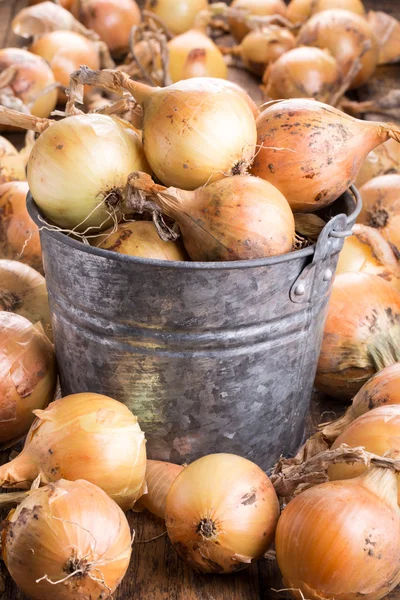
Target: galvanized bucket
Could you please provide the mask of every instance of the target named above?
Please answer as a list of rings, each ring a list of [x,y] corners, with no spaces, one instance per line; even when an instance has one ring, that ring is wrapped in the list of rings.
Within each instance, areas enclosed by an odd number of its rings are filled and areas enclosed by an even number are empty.
[[[136,414],[146,434],[148,457],[180,463],[191,461],[207,453],[228,452],[244,455],[267,471],[282,454],[292,454],[301,442],[315,374],[328,301],[339,252],[361,208],[360,197],[354,188],[329,208],[328,221],[316,245],[281,256],[247,261],[209,263],[175,262],[135,258],[87,246],[61,233],[45,229],[34,201],[28,196],[28,212],[41,229],[41,242],[63,395],[85,391],[100,392],[122,401]]]

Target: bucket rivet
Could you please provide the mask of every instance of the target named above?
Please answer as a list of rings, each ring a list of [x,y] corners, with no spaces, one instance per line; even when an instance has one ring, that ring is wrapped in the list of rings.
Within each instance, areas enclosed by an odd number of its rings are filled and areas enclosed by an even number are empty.
[[[332,279],[333,275],[332,270],[329,268],[325,270],[323,277],[323,281],[330,281]]]
[[[305,293],[305,284],[303,283],[299,283],[296,287],[294,291],[295,295],[300,296],[304,295]]]

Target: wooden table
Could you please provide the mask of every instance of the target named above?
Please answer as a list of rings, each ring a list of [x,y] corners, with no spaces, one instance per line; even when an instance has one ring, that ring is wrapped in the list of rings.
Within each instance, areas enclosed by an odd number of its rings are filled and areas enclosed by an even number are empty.
[[[287,593],[275,591],[282,588],[282,582],[275,562],[265,560],[253,565],[248,569],[231,576],[200,576],[191,571],[177,556],[166,536],[150,541],[165,531],[164,523],[148,514],[135,514],[131,512],[128,516],[131,527],[136,531],[130,568],[124,580],[114,596],[115,600],[261,600],[284,599],[288,597]],[[0,0],[0,47],[20,45],[20,41],[11,33],[10,24],[13,16],[27,4],[27,0]],[[308,432],[313,431],[319,422],[332,418],[343,411],[343,406],[338,403],[332,403],[316,394],[312,400],[307,426]],[[388,89],[398,87],[400,80],[400,68],[396,66],[380,68],[375,78],[360,94],[364,98],[382,92],[383,88]],[[398,0],[365,0],[367,8],[378,10],[384,10],[400,18],[400,8]],[[7,575],[2,600],[26,600]],[[388,596],[389,600],[400,600],[400,588]],[[256,84],[252,88],[253,95],[258,93]],[[8,452],[3,454],[3,463],[8,459]]]

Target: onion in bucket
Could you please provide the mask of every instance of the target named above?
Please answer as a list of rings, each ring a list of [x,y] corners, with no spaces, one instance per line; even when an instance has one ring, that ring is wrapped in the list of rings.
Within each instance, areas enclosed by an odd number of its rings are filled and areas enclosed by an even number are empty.
[[[387,174],[372,179],[365,183],[360,189],[363,202],[362,210],[358,218],[359,222],[378,229],[386,240],[400,250],[400,200],[399,196],[400,178],[400,174]]]

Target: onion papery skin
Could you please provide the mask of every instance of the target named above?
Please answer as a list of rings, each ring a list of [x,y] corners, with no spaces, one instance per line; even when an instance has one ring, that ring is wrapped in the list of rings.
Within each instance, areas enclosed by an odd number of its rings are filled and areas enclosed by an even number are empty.
[[[15,147],[4,137],[0,136],[0,185],[10,181],[24,181],[26,178],[26,173],[23,159],[21,157]]]
[[[5,311],[17,314],[27,319],[33,324],[40,322],[48,338],[52,341],[52,335],[51,320],[48,302],[48,296],[45,279],[41,274],[29,266],[17,261],[0,259],[0,311]]]
[[[270,63],[274,63],[277,59],[295,46],[295,38],[289,30],[281,27],[277,27],[269,26],[252,31],[247,34],[242,41],[239,47],[240,55],[245,66],[251,71],[257,75],[262,76]]]
[[[42,330],[40,324],[34,325],[24,317],[11,313],[0,311],[0,443],[8,442],[26,434],[34,419],[33,410],[44,408],[54,397],[57,376],[54,350],[51,343]]]
[[[353,80],[349,89],[354,89],[366,83],[373,74],[378,63],[379,57],[379,49],[376,39],[368,22],[361,16],[347,10],[332,9],[320,12],[313,16],[302,26],[297,39],[298,45],[307,45],[329,50],[336,59],[342,72],[347,74],[355,58],[359,57],[363,49],[363,44],[367,42],[371,43],[371,48],[362,56],[361,61],[362,66]]]
[[[141,20],[141,15],[140,10],[135,0],[75,0],[71,10],[72,14],[89,29],[94,30],[107,45],[111,53],[116,56],[126,54],[128,50],[130,33],[133,26],[137,26]]]
[[[15,459],[0,468],[0,482],[5,487],[17,487],[24,488],[40,474],[42,483],[47,484],[64,478],[73,481],[83,478],[100,487],[124,510],[129,510],[143,493],[146,464],[145,439],[135,416],[120,402],[99,394],[89,393],[82,393],[68,396],[54,402],[45,410],[34,411],[37,417],[28,433],[23,450]]]
[[[15,96],[21,100],[26,105],[34,104],[30,107],[30,112],[35,116],[43,118],[48,117],[55,107],[57,102],[57,89],[53,89],[47,93],[39,97],[34,101],[35,97],[43,90],[56,82],[50,67],[44,59],[20,48],[5,48],[0,50],[0,73],[9,67],[14,66],[16,71],[10,85]]]
[[[329,482],[309,488],[295,497],[285,508],[278,523],[275,544],[278,564],[283,577],[283,587],[288,588],[296,598],[306,598],[310,600],[333,599],[356,600],[361,597],[367,600],[380,600],[396,586],[400,578],[400,526],[399,509],[396,502],[397,488],[395,474],[386,470],[375,469],[368,477],[346,481]]]
[[[388,64],[398,62],[400,58],[400,22],[390,15],[381,11],[368,11],[368,21],[374,33],[379,45],[379,64]]]
[[[74,2],[74,0],[57,0],[59,5],[68,10],[70,10]],[[42,0],[29,0],[28,6],[29,4],[29,6],[38,4],[44,1]]]
[[[214,43],[206,34],[196,29],[192,29],[184,33],[175,37],[168,42],[169,56],[169,73],[173,83],[185,79],[198,76],[207,77],[213,77],[223,79],[227,79],[228,71],[222,54],[218,48]]]
[[[386,240],[400,250],[400,198],[399,194],[400,184],[400,174],[389,174],[380,176],[372,179],[366,183],[360,188],[360,192],[363,202],[363,208],[358,218],[358,222],[377,228]]]
[[[146,479],[147,493],[144,494],[135,505],[134,510],[139,511],[146,509],[151,513],[165,521],[166,499],[173,483],[184,467],[176,464],[160,461],[148,460],[146,468]]]
[[[307,21],[311,16],[324,10],[337,9],[344,9],[355,13],[362,16],[365,15],[365,9],[361,0],[294,0],[290,0],[287,10],[287,17],[294,23],[301,23]]]
[[[329,305],[317,371],[315,385],[321,391],[336,398],[351,399],[372,375],[384,367],[397,362],[400,357],[400,294],[386,281],[378,276],[365,273],[344,273],[336,276]]]
[[[178,82],[166,88],[150,88],[142,85],[138,93],[143,92],[143,98],[135,98],[143,104],[144,115],[143,124],[143,146],[148,161],[154,173],[163,184],[188,190],[192,190],[232,174],[244,172],[254,156],[257,135],[254,117],[248,102],[223,80],[212,78],[194,78]]]
[[[82,114],[69,117],[51,125],[37,140],[32,150],[28,164],[28,184],[35,201],[46,217],[60,227],[82,231],[91,227],[104,229],[112,224],[108,214],[114,208],[119,215],[128,175],[139,168],[148,173],[149,169],[139,137],[133,127],[127,123],[105,115],[95,114]]]
[[[328,103],[341,83],[341,73],[335,58],[327,51],[317,48],[304,46],[290,50],[278,58],[267,70],[263,79],[265,94],[271,99],[311,98]]]
[[[231,8],[241,9],[248,14],[254,16],[270,16],[275,15],[286,16],[286,6],[283,0],[234,0],[231,4]],[[250,29],[245,23],[243,19],[239,19],[232,16],[228,18],[228,23],[233,36],[237,42],[241,42],[245,36],[249,33]]]
[[[42,256],[39,231],[37,226],[29,215],[26,206],[26,197],[29,190],[29,186],[26,182],[20,181],[16,182],[11,182],[0,185],[0,258],[18,259],[25,263],[42,272],[43,271]]]
[[[123,223],[119,225],[117,231],[112,234],[112,229],[103,233],[108,236],[100,244],[96,244],[98,247],[122,254],[144,258],[174,261],[179,261],[188,260],[187,254],[179,241],[163,241],[159,236],[153,222],[145,221],[138,221],[130,223]]]
[[[400,173],[400,144],[393,139],[391,139],[379,146],[369,153],[362,164],[356,180],[355,185],[359,188],[368,181],[378,176],[390,174]]]
[[[250,108],[252,112],[255,119],[260,115],[260,111],[258,107],[254,101],[243,87],[233,81],[227,80],[224,85],[229,88],[233,91],[237,93],[243,98]]]
[[[351,447],[364,447],[366,451],[382,456],[393,448],[398,449],[398,440],[400,436],[400,404],[393,404],[374,408],[356,419],[345,429],[332,445],[332,449],[338,448],[341,444],[345,444]],[[329,480],[345,480],[357,477],[365,472],[368,468],[363,464],[349,464],[338,463],[329,466],[328,471]],[[400,491],[398,494],[398,500],[400,503]],[[398,475],[398,483],[400,483],[400,478]]]
[[[24,593],[35,600],[80,600],[108,598],[119,585],[128,568],[131,554],[131,535],[128,522],[123,512],[102,490],[90,483],[82,480],[73,482],[63,480],[32,491],[15,510],[10,513],[2,531],[2,556],[11,576]],[[75,576],[65,577],[79,571]]]
[[[343,194],[356,177],[361,163],[371,150],[391,137],[399,138],[399,130],[396,125],[357,120],[330,106],[310,99],[296,98],[273,103],[266,108],[256,120],[258,136],[257,142],[258,150],[251,170],[252,174],[260,177],[270,182],[282,192],[295,212],[313,212],[331,203]]]
[[[145,10],[153,13],[163,21],[168,30],[177,35],[185,32],[191,29],[199,12],[209,8],[208,0],[146,0],[145,6]]]
[[[75,32],[62,30],[47,33],[35,40],[30,47],[30,52],[42,57],[50,64],[55,80],[67,88],[70,81],[70,74],[80,67],[83,64],[93,69],[100,69],[100,60],[98,50],[92,41]],[[59,90],[58,95],[59,101],[64,102],[67,100],[63,90]]]
[[[395,363],[378,372],[371,378],[363,386],[353,399],[352,404],[352,410],[354,418],[361,416],[369,410],[385,405],[400,404],[400,363]]]
[[[165,518],[168,535],[178,553],[194,570],[204,573],[230,573],[246,567],[254,560],[261,558],[272,542],[279,514],[279,505],[275,491],[267,476],[257,465],[237,455],[225,454],[212,454],[199,459],[183,469],[173,483],[167,497]]]

